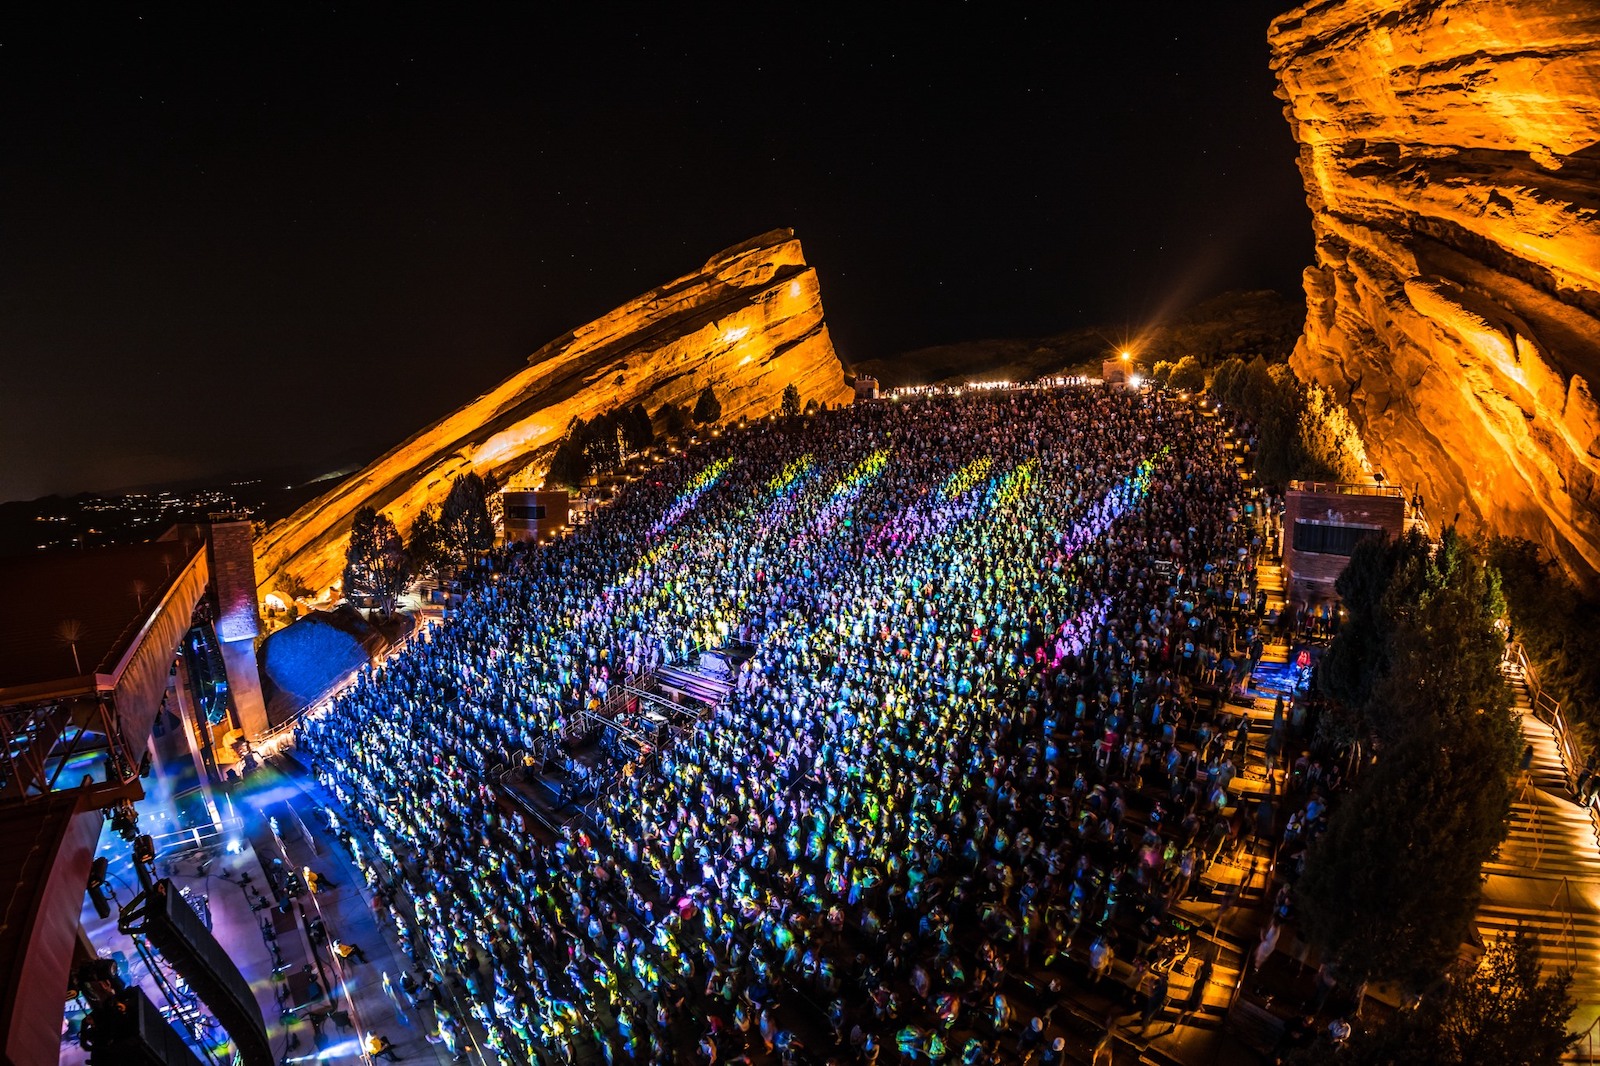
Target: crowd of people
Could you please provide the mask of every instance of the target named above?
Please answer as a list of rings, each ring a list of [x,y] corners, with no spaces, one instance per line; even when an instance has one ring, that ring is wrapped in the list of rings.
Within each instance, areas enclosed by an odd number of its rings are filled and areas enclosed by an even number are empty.
[[[725,433],[634,482],[591,522],[550,545],[507,547],[452,617],[300,726],[299,749],[369,842],[362,863],[394,871],[412,905],[393,920],[424,971],[461,989],[461,1011],[437,1005],[438,1034],[453,1050],[473,1039],[501,1062],[570,1062],[598,1051],[607,1062],[1064,1062],[1067,1040],[1053,1014],[1074,990],[1118,991],[1145,1019],[1201,1006],[1209,963],[1177,910],[1209,865],[1232,857],[1271,812],[1239,795],[1248,725],[1222,705],[1262,651],[1252,569],[1271,519],[1225,446],[1225,427],[1192,405],[1137,391],[1075,385],[872,404]],[[576,717],[603,707],[622,681],[715,647],[738,647],[728,693],[701,722],[607,780],[587,819],[558,834],[535,834],[489,770],[562,742]]]

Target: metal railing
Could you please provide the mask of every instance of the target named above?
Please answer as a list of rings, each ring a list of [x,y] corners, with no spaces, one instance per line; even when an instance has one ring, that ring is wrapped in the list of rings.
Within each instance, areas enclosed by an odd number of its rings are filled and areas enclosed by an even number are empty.
[[[1519,673],[1528,690],[1530,703],[1534,717],[1551,727],[1567,784],[1576,797],[1579,776],[1583,762],[1564,716],[1560,702],[1551,697],[1543,688],[1523,645],[1518,641],[1507,641],[1506,662]],[[1590,803],[1583,806],[1588,815],[1597,846],[1600,846],[1600,812]]]
[[[1288,488],[1292,490],[1311,493],[1405,498],[1405,492],[1401,487],[1392,485],[1313,481],[1296,481],[1289,481]]]

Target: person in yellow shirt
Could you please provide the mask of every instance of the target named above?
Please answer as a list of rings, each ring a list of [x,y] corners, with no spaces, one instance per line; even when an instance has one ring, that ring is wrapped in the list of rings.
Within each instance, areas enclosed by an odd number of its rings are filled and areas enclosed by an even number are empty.
[[[375,1057],[381,1057],[389,1061],[400,1061],[400,1056],[395,1052],[391,1043],[387,1038],[379,1034],[368,1033],[365,1044],[367,1053]]]

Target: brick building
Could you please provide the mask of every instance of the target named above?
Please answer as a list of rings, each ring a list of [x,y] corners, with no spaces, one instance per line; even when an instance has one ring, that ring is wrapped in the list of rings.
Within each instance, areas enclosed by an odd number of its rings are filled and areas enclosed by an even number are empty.
[[[1285,495],[1284,544],[1285,577],[1289,601],[1304,609],[1334,602],[1338,597],[1333,585],[1343,571],[1356,544],[1366,537],[1381,536],[1389,540],[1400,535],[1406,527],[1406,500],[1402,490],[1391,486],[1317,482],[1291,482]]]
[[[502,523],[504,539],[508,541],[541,541],[555,534],[568,525],[570,520],[570,494],[564,490],[507,490],[502,493],[503,511]]]

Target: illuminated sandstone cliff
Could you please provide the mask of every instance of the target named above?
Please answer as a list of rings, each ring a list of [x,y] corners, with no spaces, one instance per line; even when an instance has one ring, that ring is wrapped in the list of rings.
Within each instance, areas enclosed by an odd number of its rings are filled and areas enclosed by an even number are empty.
[[[354,511],[368,504],[390,515],[404,533],[423,509],[441,503],[454,476],[470,470],[501,480],[546,457],[575,417],[589,418],[640,401],[653,413],[664,403],[691,404],[707,382],[716,389],[725,420],[777,411],[784,387],[793,381],[806,401],[839,404],[851,396],[824,322],[816,273],[806,263],[792,231],[775,230],[713,256],[700,271],[668,283],[544,346],[529,358],[529,365],[484,395],[420,431],[285,520],[272,526],[257,541],[257,576],[261,595],[275,593],[284,600],[321,596],[340,580],[346,543]]]
[[[1304,273],[1309,317],[1293,365],[1349,403],[1377,463],[1393,481],[1420,487],[1436,520],[1460,511],[1464,525],[1524,536],[1544,544],[1580,576],[1600,572],[1600,413],[1593,391],[1600,378],[1600,4],[1587,0],[1348,0],[1305,4],[1273,21],[1269,41],[1314,218],[1317,262]]]

